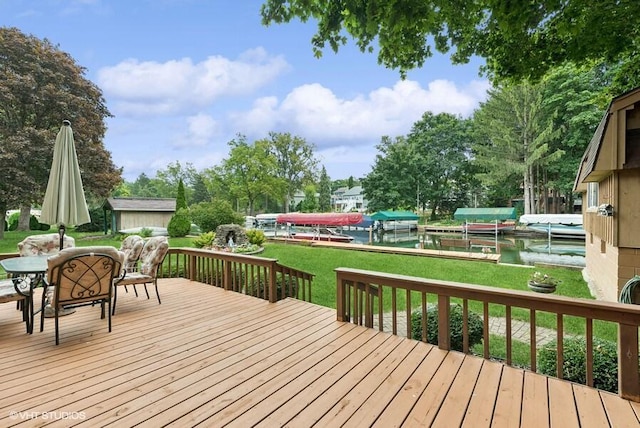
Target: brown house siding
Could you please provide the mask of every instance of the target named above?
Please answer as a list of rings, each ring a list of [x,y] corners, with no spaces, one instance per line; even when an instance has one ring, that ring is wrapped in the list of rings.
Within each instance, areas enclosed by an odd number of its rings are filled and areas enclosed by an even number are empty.
[[[619,191],[618,204],[612,204],[615,210],[617,205],[617,209],[613,218],[617,218],[619,235],[618,243],[620,247],[627,247],[640,248],[640,169],[629,169],[618,172],[619,180]]]
[[[587,201],[586,192],[590,182],[598,183],[598,205],[609,204],[613,209],[613,216],[599,215],[595,207],[583,207],[584,226],[586,233],[586,265],[585,272],[591,288],[599,298],[611,301],[618,300],[620,292],[626,283],[636,275],[640,275],[640,87],[613,99],[584,154],[576,179],[574,190],[583,192],[583,200]]]
[[[588,236],[585,244],[586,248],[585,259],[587,268],[586,271],[593,294],[600,300],[613,301],[617,301],[619,292],[618,285],[618,248],[610,245],[596,236]]]

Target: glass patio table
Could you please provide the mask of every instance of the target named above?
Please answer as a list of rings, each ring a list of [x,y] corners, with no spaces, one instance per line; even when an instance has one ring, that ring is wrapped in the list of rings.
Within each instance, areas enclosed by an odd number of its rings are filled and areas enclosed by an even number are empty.
[[[27,324],[27,329],[29,333],[33,332],[34,309],[33,294],[35,288],[43,283],[43,277],[47,270],[47,255],[15,257],[0,260],[0,266],[10,275],[17,293],[25,297],[25,310],[28,315],[26,320]]]

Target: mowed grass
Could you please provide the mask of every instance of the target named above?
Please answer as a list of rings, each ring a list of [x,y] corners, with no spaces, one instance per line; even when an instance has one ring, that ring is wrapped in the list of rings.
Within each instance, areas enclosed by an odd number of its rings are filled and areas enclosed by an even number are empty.
[[[315,275],[312,287],[312,302],[327,307],[336,308],[336,275],[334,270],[339,267],[344,267],[421,277],[425,278],[475,284],[529,292],[526,282],[534,269],[530,267],[494,264],[485,262],[446,259],[430,257],[389,254],[267,242],[264,246],[264,251],[259,256],[277,259],[283,265],[308,272]],[[558,287],[555,294],[570,297],[592,299],[587,286],[579,270],[560,268],[546,268],[536,268],[563,281]],[[106,245],[120,247],[121,237],[94,233],[78,233],[72,229],[68,233],[76,239],[76,246]],[[27,236],[39,233],[53,233],[57,231],[53,228],[47,232],[21,232],[15,231],[5,232],[4,239],[0,241],[0,253],[17,253],[17,243]],[[574,334],[584,334],[585,327],[584,320],[571,317],[564,317],[564,326],[567,332]],[[595,322],[595,331],[597,336],[614,340],[616,336],[616,326],[609,323]],[[537,325],[549,328],[555,328],[556,324],[555,314],[537,313]],[[193,238],[169,238],[170,247],[193,247]],[[516,319],[528,321],[530,313],[526,310],[514,308],[511,315]],[[490,316],[504,316],[505,308],[500,305],[489,305]],[[482,314],[482,305],[478,302],[471,302],[470,309]],[[415,292],[412,298],[412,307],[420,307],[420,296]],[[390,309],[390,296],[386,295],[384,303],[385,310]],[[404,293],[398,293],[398,305],[404,305]]]

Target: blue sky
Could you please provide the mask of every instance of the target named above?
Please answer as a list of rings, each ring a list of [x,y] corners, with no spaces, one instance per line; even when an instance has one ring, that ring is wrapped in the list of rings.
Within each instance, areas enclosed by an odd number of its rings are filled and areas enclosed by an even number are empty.
[[[131,182],[143,172],[151,177],[170,162],[190,163],[198,170],[215,166],[228,155],[228,142],[238,134],[244,134],[251,141],[266,137],[270,131],[287,132],[302,137],[315,146],[318,158],[332,179],[365,176],[371,169],[381,137],[405,135],[425,111],[453,113],[468,117],[485,97],[490,83],[478,75],[480,60],[460,67],[451,65],[448,58],[440,55],[429,60],[423,69],[412,71],[403,82],[397,72],[378,65],[376,55],[362,53],[351,43],[336,54],[328,49],[320,60],[313,56],[310,40],[315,31],[315,24],[297,22],[267,27],[261,25],[259,11],[262,0],[0,0],[0,25],[13,27],[59,46],[87,70],[86,77],[100,86],[112,115],[104,142],[116,165],[124,168],[124,178]]]

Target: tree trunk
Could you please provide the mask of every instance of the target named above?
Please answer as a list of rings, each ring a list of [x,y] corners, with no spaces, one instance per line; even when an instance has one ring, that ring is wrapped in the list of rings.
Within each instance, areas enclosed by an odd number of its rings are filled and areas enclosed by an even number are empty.
[[[0,240],[4,239],[5,226],[6,222],[6,205],[7,204],[2,201],[0,201]]]
[[[30,231],[29,222],[30,224],[31,206],[29,205],[21,205],[20,209],[20,213],[18,225],[17,230],[22,231]]]
[[[532,175],[532,167],[528,166],[525,170],[524,177],[524,214],[533,214],[534,212],[535,206],[534,202],[535,198],[535,193],[533,190]]]

